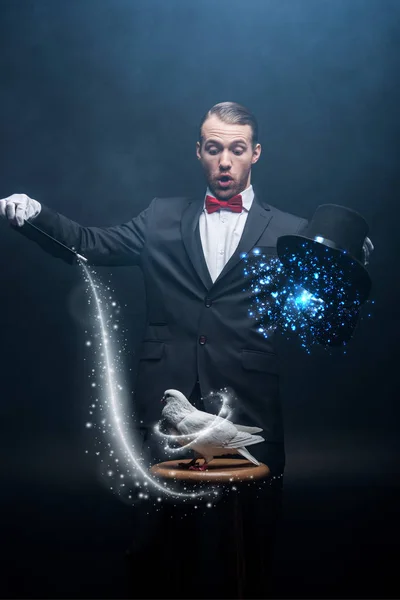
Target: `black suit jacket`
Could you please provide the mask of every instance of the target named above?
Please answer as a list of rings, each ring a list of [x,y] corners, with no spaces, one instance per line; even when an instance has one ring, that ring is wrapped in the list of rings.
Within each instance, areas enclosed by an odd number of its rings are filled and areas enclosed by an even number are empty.
[[[273,337],[265,340],[257,330],[257,325],[248,315],[250,292],[245,289],[243,252],[249,252],[255,245],[275,257],[278,236],[299,232],[306,224],[306,220],[281,211],[254,198],[239,245],[215,282],[211,281],[202,249],[198,223],[204,202],[181,197],[171,198],[155,198],[147,209],[127,223],[109,228],[84,227],[44,206],[34,222],[37,226],[86,257],[90,264],[99,266],[122,265],[139,265],[143,271],[147,301],[147,324],[141,348],[134,397],[134,412],[145,428],[154,425],[160,418],[162,393],[169,388],[178,389],[189,397],[198,379],[203,397],[213,390],[228,387],[235,392],[234,422],[262,427],[266,443],[254,447],[254,453],[267,462],[273,472],[282,472],[284,464],[283,429],[279,391],[279,366]],[[45,249],[56,255],[59,251],[29,227],[22,227],[20,232],[36,241]],[[212,411],[216,407],[205,397],[205,409]]]

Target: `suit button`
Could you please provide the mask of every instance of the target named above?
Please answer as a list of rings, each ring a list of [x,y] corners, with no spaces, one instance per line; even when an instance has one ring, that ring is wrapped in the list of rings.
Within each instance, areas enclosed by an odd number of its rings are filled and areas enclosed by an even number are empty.
[[[211,299],[207,297],[206,299],[205,297],[205,306],[207,307],[211,307],[212,303],[212,300]]]
[[[204,345],[206,342],[206,336],[202,335],[199,338],[199,344]]]

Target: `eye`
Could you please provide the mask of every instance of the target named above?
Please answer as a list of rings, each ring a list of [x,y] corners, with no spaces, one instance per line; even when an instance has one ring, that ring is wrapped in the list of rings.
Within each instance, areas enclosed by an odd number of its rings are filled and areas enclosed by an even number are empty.
[[[239,148],[235,148],[233,152],[235,155],[239,155],[243,154],[244,150],[245,149]]]
[[[214,147],[210,147],[212,148],[208,148],[208,150],[207,150],[210,155],[216,155],[218,153],[218,149]]]

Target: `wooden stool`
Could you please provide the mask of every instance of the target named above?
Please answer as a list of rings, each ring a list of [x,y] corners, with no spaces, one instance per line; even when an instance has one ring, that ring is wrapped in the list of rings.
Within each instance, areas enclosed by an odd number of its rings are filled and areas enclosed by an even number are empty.
[[[190,459],[165,461],[154,465],[150,469],[152,474],[160,479],[184,483],[187,492],[191,485],[202,484],[204,490],[204,484],[216,485],[231,484],[238,488],[255,480],[264,480],[270,478],[270,469],[263,463],[257,466],[245,459],[216,458],[212,460],[206,471],[189,470],[178,463],[188,464]],[[231,493],[225,511],[231,511],[232,515],[228,517],[233,526],[236,549],[236,589],[238,598],[243,598],[245,575],[245,562],[243,520],[243,514],[239,493]]]
[[[238,482],[248,482],[254,479],[267,479],[270,475],[270,471],[268,467],[262,463],[258,466],[251,463],[245,459],[238,459],[216,458],[211,461],[206,471],[189,470],[179,465],[179,463],[188,464],[190,459],[178,460],[171,460],[153,465],[150,470],[152,474],[162,479],[171,480],[184,481],[187,483],[224,483],[233,481]]]

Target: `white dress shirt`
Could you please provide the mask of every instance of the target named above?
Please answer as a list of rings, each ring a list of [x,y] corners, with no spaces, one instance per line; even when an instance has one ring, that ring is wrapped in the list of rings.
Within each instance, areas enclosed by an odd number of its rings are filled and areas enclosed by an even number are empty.
[[[243,209],[241,213],[235,213],[227,209],[222,208],[210,214],[206,210],[204,197],[204,206],[199,221],[200,234],[203,251],[210,275],[213,282],[215,281],[230,258],[236,249],[242,235],[246,220],[254,198],[254,192],[251,184],[245,191],[241,192]],[[205,196],[208,195],[214,196],[208,187]]]

